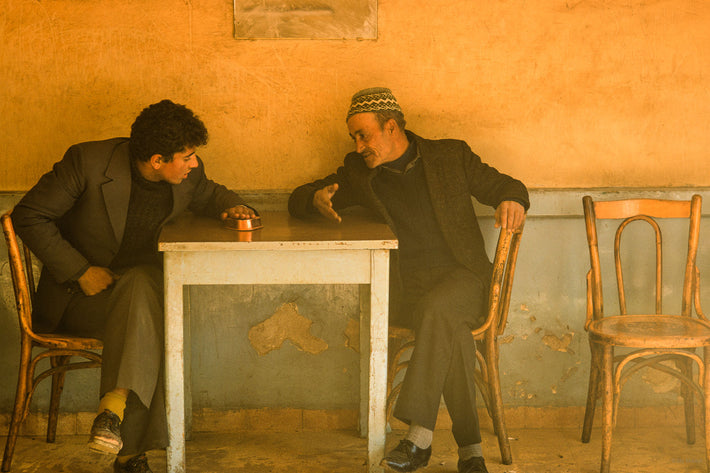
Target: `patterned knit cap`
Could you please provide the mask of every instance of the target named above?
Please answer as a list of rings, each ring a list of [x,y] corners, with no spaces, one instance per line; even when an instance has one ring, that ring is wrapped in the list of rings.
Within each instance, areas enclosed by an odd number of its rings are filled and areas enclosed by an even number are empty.
[[[392,111],[397,111],[401,113],[402,111],[396,99],[390,89],[381,87],[362,89],[353,95],[350,108],[346,117],[346,121],[354,114],[365,112]]]

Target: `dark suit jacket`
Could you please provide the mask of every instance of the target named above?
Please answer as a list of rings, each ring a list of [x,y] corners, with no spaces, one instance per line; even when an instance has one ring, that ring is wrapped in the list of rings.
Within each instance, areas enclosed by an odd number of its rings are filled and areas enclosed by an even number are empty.
[[[76,284],[71,284],[91,265],[108,267],[119,249],[125,227],[131,188],[130,156],[127,137],[84,143],[71,146],[60,161],[26,194],[13,210],[12,217],[17,233],[43,264],[33,315],[38,330],[51,331],[57,326],[73,292],[77,290]],[[173,186],[173,208],[163,224],[187,209],[200,214],[216,216],[225,209],[244,203],[238,195],[206,178],[203,165],[198,157],[199,166],[191,171],[186,179],[179,184]]]
[[[519,181],[499,172],[481,161],[480,157],[473,153],[465,142],[458,140],[426,140],[408,131],[407,135],[410,141],[415,141],[420,154],[435,215],[447,243],[458,262],[475,273],[488,277],[491,265],[486,253],[483,239],[471,198],[475,197],[481,203],[496,208],[503,200],[519,201],[526,209],[530,206],[527,188]],[[339,187],[332,200],[334,209],[339,210],[352,205],[361,205],[374,211],[383,217],[395,232],[396,228],[384,206],[373,191],[371,182],[378,169],[368,169],[359,153],[352,152],[345,157],[344,164],[333,175],[296,188],[289,198],[289,210],[292,215],[301,218],[313,215],[312,198],[315,191],[333,183],[338,183]]]

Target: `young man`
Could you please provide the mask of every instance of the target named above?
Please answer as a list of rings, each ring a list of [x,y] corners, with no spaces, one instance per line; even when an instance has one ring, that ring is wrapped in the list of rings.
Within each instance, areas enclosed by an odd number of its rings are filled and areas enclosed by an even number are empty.
[[[483,163],[462,140],[426,140],[405,129],[405,121],[399,104],[388,88],[373,88],[360,91],[353,96],[346,120],[356,151],[347,155],[336,173],[294,190],[289,199],[289,210],[293,216],[305,218],[318,213],[340,222],[339,210],[356,204],[369,208],[384,217],[399,239],[399,278],[393,278],[393,297],[401,293],[401,302],[394,307],[390,318],[395,323],[413,328],[416,334],[416,342],[394,413],[395,417],[410,425],[405,439],[382,460],[382,465],[396,471],[410,472],[428,464],[431,453],[431,441],[442,394],[452,419],[452,430],[459,449],[458,472],[463,473],[486,473],[476,408],[474,375],[475,347],[470,331],[484,323],[491,268],[470,196],[495,208],[496,225],[513,231],[523,223],[529,203],[527,190],[522,183]]]
[[[21,238],[43,263],[33,314],[34,330],[100,338],[104,344],[101,377],[101,400],[88,445],[92,450],[118,455],[113,465],[116,472],[144,473],[151,471],[144,454],[147,450],[165,448],[167,441],[163,372],[163,285],[162,260],[157,248],[157,238],[160,230],[167,221],[186,210],[223,219],[252,217],[256,213],[236,194],[208,179],[195,149],[207,143],[208,135],[203,122],[184,106],[165,100],[144,109],[132,125],[130,137],[83,143],[71,146],[60,161],[25,195],[12,212],[13,222]]]

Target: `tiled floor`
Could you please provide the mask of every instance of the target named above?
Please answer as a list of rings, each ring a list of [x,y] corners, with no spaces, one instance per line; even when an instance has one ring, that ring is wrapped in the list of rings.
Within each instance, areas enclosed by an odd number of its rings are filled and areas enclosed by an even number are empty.
[[[282,433],[197,434],[187,444],[187,472],[282,473],[365,473],[365,441],[349,430],[332,432]],[[510,465],[501,465],[496,439],[490,431],[484,431],[484,451],[490,473],[595,473],[599,471],[600,433],[596,429],[590,444],[581,444],[578,429],[530,429],[510,431],[514,463]],[[683,428],[633,429],[618,428],[615,432],[612,454],[612,472],[627,473],[689,473],[706,472],[702,437],[693,447],[685,444]],[[91,453],[86,447],[87,436],[60,436],[55,444],[47,444],[40,438],[23,437],[18,440],[12,471],[18,473],[51,473],[55,472],[78,473],[110,473],[112,458]],[[422,473],[456,472],[456,449],[450,432],[437,430],[435,434],[432,459]],[[151,452],[149,456],[151,467],[156,473],[165,472],[165,452]],[[388,446],[396,445],[403,432],[394,432],[388,436]],[[0,436],[0,446],[4,446],[5,438]]]

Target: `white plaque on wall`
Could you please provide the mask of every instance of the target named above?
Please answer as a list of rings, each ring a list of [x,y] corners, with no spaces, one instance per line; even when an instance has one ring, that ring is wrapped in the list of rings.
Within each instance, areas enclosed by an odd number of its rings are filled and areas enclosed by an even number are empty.
[[[377,0],[234,0],[234,36],[238,39],[377,39]]]

